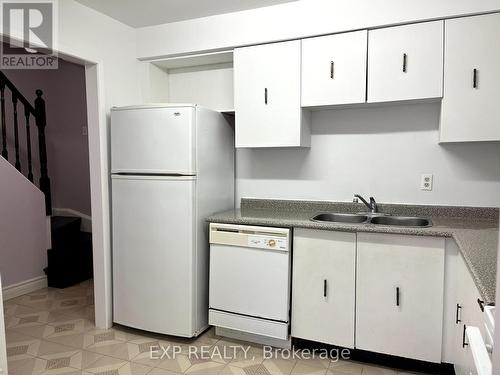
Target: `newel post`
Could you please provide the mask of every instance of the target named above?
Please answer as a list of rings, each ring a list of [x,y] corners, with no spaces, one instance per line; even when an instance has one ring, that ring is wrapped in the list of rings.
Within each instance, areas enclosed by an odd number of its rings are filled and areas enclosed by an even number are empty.
[[[39,181],[40,189],[45,195],[46,211],[47,216],[52,214],[51,200],[51,193],[50,180],[48,176],[47,156],[45,131],[46,125],[46,121],[45,102],[42,97],[43,93],[39,88],[36,92],[35,106],[36,120],[36,124],[38,131],[39,152],[40,168],[40,179]]]

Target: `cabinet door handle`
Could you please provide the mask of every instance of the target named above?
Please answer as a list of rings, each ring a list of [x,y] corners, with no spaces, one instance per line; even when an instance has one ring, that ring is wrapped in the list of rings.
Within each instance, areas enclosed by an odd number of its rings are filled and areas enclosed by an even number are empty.
[[[463,334],[462,347],[464,348],[470,344],[466,343],[466,326],[464,323],[463,330]]]
[[[402,70],[405,74],[407,71],[407,55],[405,52],[403,55],[403,65]]]
[[[398,287],[396,287],[396,305],[399,306],[400,306],[400,288]]]
[[[265,88],[264,93],[264,102],[267,106],[268,102],[268,90],[269,89]]]
[[[456,308],[456,324],[459,324],[461,321],[460,317],[459,317],[462,306],[457,303]]]
[[[334,61],[331,61],[330,66],[330,78],[333,79],[334,79]]]
[[[327,295],[327,281],[328,280],[324,279],[323,288],[323,295],[326,299]]]
[[[477,301],[478,304],[482,312],[484,312],[484,305],[485,305],[484,301],[483,301],[478,298]]]
[[[473,88],[476,89],[478,88],[478,69],[474,68],[473,71]]]

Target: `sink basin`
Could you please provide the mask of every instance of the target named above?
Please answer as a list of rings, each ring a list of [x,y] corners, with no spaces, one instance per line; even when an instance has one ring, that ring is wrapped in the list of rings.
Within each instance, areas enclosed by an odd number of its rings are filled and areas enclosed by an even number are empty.
[[[370,224],[387,225],[394,226],[417,227],[428,227],[432,225],[431,220],[426,218],[416,217],[387,216],[379,216],[371,218]]]
[[[368,220],[368,216],[361,214],[336,213],[335,213],[321,213],[316,215],[311,219],[312,221],[325,222],[350,223],[363,223]]]

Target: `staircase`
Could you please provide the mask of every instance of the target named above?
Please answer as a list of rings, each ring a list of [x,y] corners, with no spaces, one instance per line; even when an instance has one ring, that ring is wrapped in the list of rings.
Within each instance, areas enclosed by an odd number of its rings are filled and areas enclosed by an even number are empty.
[[[93,277],[92,245],[91,234],[81,231],[81,218],[77,217],[61,216],[53,216],[51,219],[51,236],[52,248],[48,250],[48,267],[44,270],[48,276],[48,286],[56,288],[65,288]]]
[[[39,89],[35,91],[36,97],[33,105],[24,97],[10,80],[0,70],[0,108],[1,144],[1,156],[13,164],[18,171],[26,176],[29,181],[35,184],[33,172],[32,151],[32,144],[31,117],[33,117],[37,132],[40,174],[38,186],[45,196],[46,216],[51,215],[52,211],[50,179],[48,175],[47,157],[45,132],[46,124],[45,100],[42,98],[43,92]],[[6,91],[10,91],[10,97],[12,105],[14,138],[14,158],[10,161],[8,147],[9,140],[7,136],[6,111]],[[27,166],[23,168],[21,163],[18,104],[23,105],[22,112],[24,118],[26,137],[26,144]]]
[[[80,232],[81,218],[52,215],[51,183],[48,173],[45,129],[47,125],[46,118],[45,102],[42,90],[38,89],[34,92],[36,96],[32,105],[7,77],[4,73],[0,71],[0,98],[1,156],[11,164],[27,179],[25,183],[33,183],[45,196],[45,214],[50,222],[51,249],[47,250],[48,266],[44,271],[48,276],[48,286],[62,288],[67,287],[92,277],[92,254],[91,233]],[[32,149],[38,150],[38,157],[39,165],[34,166]],[[20,118],[24,117],[24,124],[25,134],[20,134]],[[36,136],[33,135],[32,127],[33,123],[36,127]],[[8,125],[6,119],[12,119],[12,123]],[[34,177],[35,174],[40,176],[37,182]],[[21,160],[27,160],[23,166]],[[17,190],[12,194],[20,194]],[[20,145],[21,141],[27,145]],[[8,107],[7,102],[12,103]]]

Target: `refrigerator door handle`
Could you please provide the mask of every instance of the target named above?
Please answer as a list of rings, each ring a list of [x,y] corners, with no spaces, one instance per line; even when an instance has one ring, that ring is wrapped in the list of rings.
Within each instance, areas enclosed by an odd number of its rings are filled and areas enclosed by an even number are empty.
[[[117,180],[159,180],[166,181],[164,180],[181,181],[189,181],[196,180],[196,175],[139,175],[133,174],[135,175],[129,174],[113,174],[110,178]]]

